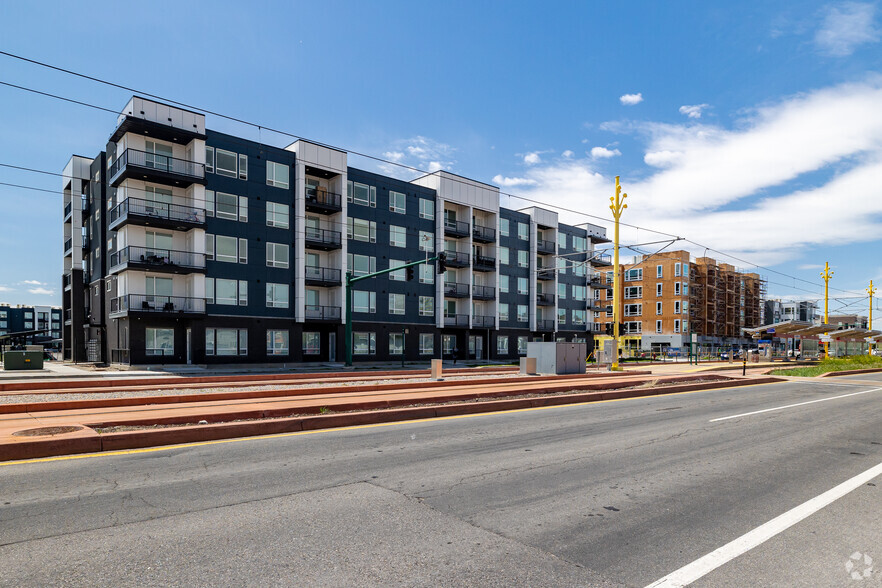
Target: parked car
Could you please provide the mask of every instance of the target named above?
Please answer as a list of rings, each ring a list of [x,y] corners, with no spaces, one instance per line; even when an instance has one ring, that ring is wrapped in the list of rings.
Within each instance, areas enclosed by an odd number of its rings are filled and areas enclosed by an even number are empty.
[[[730,358],[730,354],[733,359],[740,359],[743,355],[743,350],[738,349],[731,351],[725,351],[720,354],[720,358],[723,360],[727,360]]]

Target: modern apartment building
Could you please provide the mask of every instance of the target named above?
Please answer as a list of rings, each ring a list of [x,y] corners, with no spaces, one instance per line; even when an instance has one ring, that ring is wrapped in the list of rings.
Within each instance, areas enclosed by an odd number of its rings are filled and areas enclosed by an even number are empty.
[[[688,251],[673,251],[644,256],[622,266],[622,299],[620,332],[624,349],[632,351],[655,351],[687,348],[694,333],[699,344],[718,346],[748,343],[741,329],[760,326],[766,285],[758,274],[738,272],[732,265],[720,264],[707,256],[692,260]],[[593,321],[611,325],[613,290],[596,288],[597,304]],[[613,282],[612,271],[602,276],[607,285]]]
[[[42,331],[44,332],[27,336],[25,342],[32,344],[48,343],[62,338],[62,311],[61,307],[43,306],[32,306],[12,305],[0,303],[0,336],[31,331]]]
[[[416,360],[442,357],[513,359],[525,353],[527,340],[589,341],[598,328],[591,319],[597,269],[610,267],[609,256],[594,252],[595,244],[609,242],[602,226],[562,224],[555,212],[536,207],[513,211],[500,206],[499,188],[442,171],[406,181],[350,167],[346,152],[300,139],[284,149],[206,129],[204,115],[134,96],[122,111],[104,149],[92,158],[73,156],[64,172],[64,355],[68,360],[140,364],[189,363],[340,361],[344,358],[345,275],[358,276],[447,252],[447,272],[438,275],[433,264],[418,266],[411,280],[404,270],[355,283],[352,300],[354,360]]]
[[[780,300],[768,300],[764,301],[764,314],[762,322],[763,325],[795,320],[799,321],[812,322],[818,317],[818,306],[816,302],[812,301],[786,301]]]

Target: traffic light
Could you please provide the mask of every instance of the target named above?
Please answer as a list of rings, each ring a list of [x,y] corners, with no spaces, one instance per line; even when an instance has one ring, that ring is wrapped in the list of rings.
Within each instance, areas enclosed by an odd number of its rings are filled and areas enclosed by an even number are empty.
[[[406,268],[406,280],[409,281],[413,280],[415,276],[415,266],[410,266]]]
[[[446,252],[440,252],[437,257],[437,274],[442,274],[446,272],[447,268],[446,261],[447,257]]]

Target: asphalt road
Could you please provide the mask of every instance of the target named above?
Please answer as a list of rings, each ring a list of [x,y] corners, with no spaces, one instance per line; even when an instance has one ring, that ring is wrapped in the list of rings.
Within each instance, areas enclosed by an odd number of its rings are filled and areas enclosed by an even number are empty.
[[[840,498],[732,557],[731,543],[880,464],[882,456],[882,377],[855,376],[819,382],[798,382],[561,407],[240,440],[192,446],[0,465],[0,586],[170,585],[485,586],[647,586],[690,564],[702,567],[706,555],[723,548],[715,566],[694,578],[696,586],[882,586],[882,475],[863,480]]]

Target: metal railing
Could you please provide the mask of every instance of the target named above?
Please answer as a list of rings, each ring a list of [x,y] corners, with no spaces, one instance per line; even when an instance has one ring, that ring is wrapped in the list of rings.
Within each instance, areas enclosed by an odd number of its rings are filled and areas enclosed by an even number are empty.
[[[446,219],[444,221],[444,228],[445,234],[450,236],[465,237],[470,235],[469,222]]]
[[[307,245],[316,245],[324,247],[337,247],[342,245],[341,232],[331,230],[312,227],[305,227],[305,240]]]
[[[162,172],[184,176],[195,179],[205,179],[205,164],[164,155],[147,152],[128,148],[111,164],[109,175],[111,182],[128,166],[156,170]]]
[[[455,314],[445,314],[444,318],[444,322],[445,326],[452,327],[469,327],[469,315]]]
[[[329,192],[319,187],[307,187],[306,192],[306,206],[309,207],[311,205],[329,209],[342,210],[342,195],[337,193]]]
[[[475,255],[474,265],[476,269],[480,267],[491,268],[496,268],[496,258],[492,257],[480,255]]]
[[[496,288],[492,286],[474,285],[472,287],[472,297],[474,298],[487,300],[494,299],[496,292]]]
[[[446,282],[444,285],[444,295],[450,297],[469,297],[469,284],[460,283]]]
[[[537,269],[537,279],[542,280],[554,280],[556,273],[556,269],[552,267],[545,267]]]
[[[590,322],[586,324],[586,330],[593,333],[605,333],[605,323]]]
[[[536,331],[554,331],[557,321],[553,319],[536,319]]]
[[[307,320],[339,320],[341,317],[341,308],[337,306],[307,305],[305,307],[305,316]]]
[[[556,245],[555,241],[537,239],[537,252],[545,254],[552,254],[556,252]]]
[[[64,217],[66,217],[72,213],[72,202],[68,202],[64,207]]]
[[[68,238],[64,243],[63,250],[65,252],[70,251],[72,248],[72,238]]]
[[[180,267],[198,269],[204,269],[206,264],[206,255],[202,253],[189,252],[185,251],[151,248],[136,246],[128,246],[110,255],[110,264],[111,268],[127,263],[145,264],[162,268]]]
[[[610,265],[612,262],[611,256],[607,254],[599,254],[590,258],[589,262],[602,265]]]
[[[89,236],[85,235],[82,235],[82,248],[87,250],[90,246],[90,240]]]
[[[86,195],[85,194],[81,196],[81,210],[83,214],[88,214],[89,210],[89,201]]]
[[[554,305],[555,301],[555,295],[553,294],[537,293],[536,300],[537,304],[542,305]]]
[[[128,294],[111,299],[110,313],[137,312],[162,313],[181,313],[204,314],[206,310],[206,302],[205,298],[135,294]]]
[[[128,198],[110,210],[110,223],[128,216],[142,216],[157,219],[162,219],[197,224],[204,224],[206,220],[206,212],[204,208],[199,208],[178,204],[154,201],[136,198]]]
[[[305,266],[305,279],[307,283],[333,283],[337,284],[341,283],[341,271],[340,269],[311,266]]]
[[[71,286],[72,276],[72,274],[63,274],[62,280],[63,282],[63,287],[66,288],[70,286]]]
[[[473,226],[472,232],[474,240],[485,242],[495,242],[496,238],[496,229],[494,228],[477,225]]]
[[[472,315],[472,328],[493,328],[495,325],[495,316],[479,315]]]
[[[468,266],[470,262],[470,254],[462,252],[446,250],[446,265],[453,267],[461,267]]]

